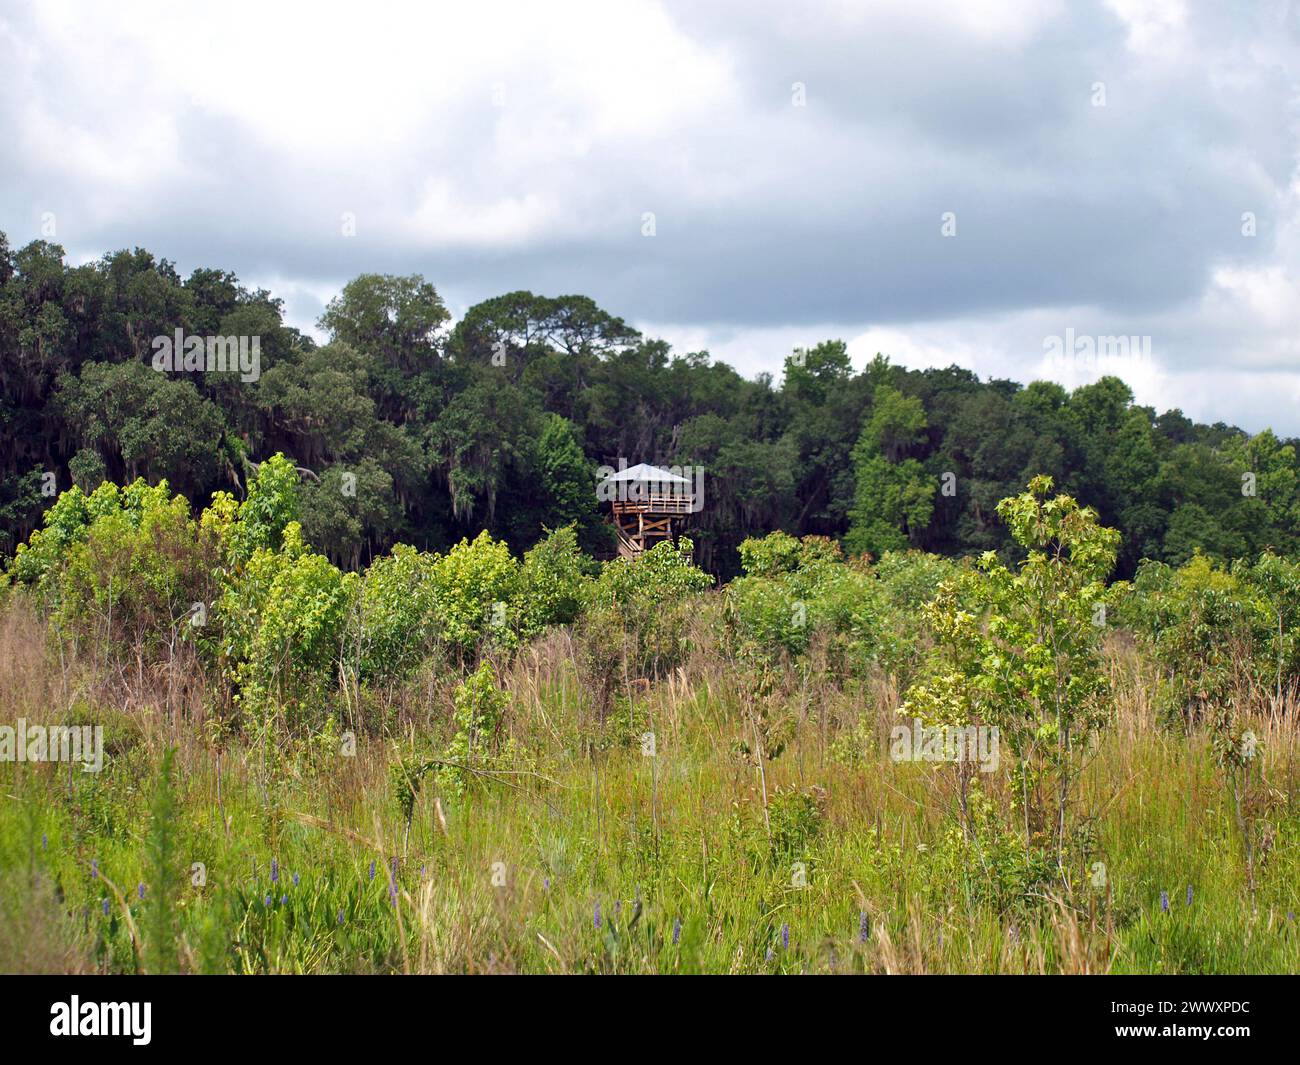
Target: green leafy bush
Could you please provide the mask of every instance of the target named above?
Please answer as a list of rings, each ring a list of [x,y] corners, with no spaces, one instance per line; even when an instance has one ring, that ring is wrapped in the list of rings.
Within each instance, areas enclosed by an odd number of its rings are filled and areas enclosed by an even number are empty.
[[[913,550],[902,552],[886,551],[873,567],[885,600],[883,611],[886,620],[880,631],[879,659],[888,671],[896,676],[904,688],[910,684],[931,643],[931,633],[922,608],[937,595],[940,587],[959,572],[962,564],[941,556]]]
[[[211,556],[215,546],[190,515],[189,503],[180,495],[171,496],[165,481],[151,487],[140,479],[124,488],[105,482],[87,497],[77,486],[62,494],[45,514],[45,528],[34,533],[27,544],[20,545],[10,570],[12,580],[40,588],[64,631],[102,646],[105,653],[119,659],[151,660],[189,635],[193,603],[207,603],[212,595]]]
[[[591,583],[586,559],[579,546],[576,527],[571,524],[550,532],[544,539],[526,553],[520,574],[519,591],[518,626],[521,636],[529,639],[551,625],[572,623],[578,617]]]
[[[606,719],[618,681],[659,674],[675,667],[686,653],[688,632],[700,593],[711,584],[711,578],[691,563],[693,544],[684,537],[676,545],[665,540],[636,560],[620,558],[605,563],[597,579],[591,584],[578,631],[580,670],[601,722]]]
[[[292,463],[280,452],[258,466],[256,474],[250,481],[247,498],[238,506],[237,522],[227,523],[229,560],[233,566],[243,565],[258,548],[278,549],[288,523],[299,520],[298,473]],[[218,512],[226,511],[227,507],[219,506]],[[225,494],[217,492],[215,499]]]
[[[809,536],[799,540],[779,531],[761,539],[747,539],[739,548],[746,575],[732,582],[727,589],[726,615],[731,649],[744,658],[770,665],[785,657],[796,658],[808,651],[813,634],[824,633],[833,665],[840,670],[868,664],[875,657],[881,629],[883,595],[868,563],[858,560],[845,564],[839,546],[829,538]]]
[[[281,708],[319,719],[337,680],[337,669],[346,626],[360,579],[356,574],[343,574],[323,556],[311,552],[303,542],[299,525],[292,521],[282,532],[280,548],[257,547],[236,580],[228,585],[218,605],[218,616],[222,624],[227,665],[239,690],[239,702],[257,715],[271,715]]]
[[[391,554],[376,559],[364,573],[359,586],[357,608],[344,652],[345,661],[351,662],[363,679],[397,679],[421,662],[432,648],[437,632],[435,588],[433,575],[437,557],[400,544],[395,546]]]
[[[589,635],[603,631],[602,643],[621,632],[623,637],[594,650],[603,653],[626,653],[627,664],[637,675],[659,673],[672,668],[680,661],[686,649],[686,635],[695,597],[712,584],[712,579],[690,561],[694,545],[684,537],[676,545],[665,540],[635,560],[619,558],[605,564],[590,591],[588,603]]]
[[[638,559],[618,558],[605,563],[591,591],[589,603],[597,607],[620,607],[631,613],[644,613],[658,606],[679,601],[702,591],[712,585],[712,577],[692,564],[693,543],[683,536],[676,544],[666,541],[657,544]]]
[[[1242,701],[1280,700],[1300,687],[1300,563],[1266,553],[1253,564],[1243,559],[1226,566],[1198,552],[1178,569],[1156,562],[1142,562],[1133,581],[1116,586],[1117,618],[1135,631],[1161,671],[1160,707],[1167,719],[1189,723],[1212,717]]]
[[[511,554],[507,544],[493,539],[485,530],[472,541],[464,539],[445,555],[435,559],[430,568],[434,604],[442,638],[464,659],[471,657],[481,642],[490,636],[507,645],[514,642],[510,608],[520,591],[520,564]]]
[[[139,527],[144,514],[169,502],[167,481],[151,487],[141,478],[125,488],[106,482],[87,495],[76,485],[61,494],[44,514],[44,528],[33,533],[26,544],[19,544],[8,572],[11,579],[28,584],[43,585],[49,580],[59,576],[72,546],[85,540],[96,519],[123,514],[133,527]]]

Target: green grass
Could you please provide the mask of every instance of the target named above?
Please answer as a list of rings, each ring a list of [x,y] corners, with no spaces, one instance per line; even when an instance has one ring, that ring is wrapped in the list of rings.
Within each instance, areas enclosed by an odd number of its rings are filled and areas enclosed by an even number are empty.
[[[425,777],[407,828],[389,778],[397,758],[437,755],[451,734],[450,676],[421,676],[403,693],[373,693],[387,728],[359,735],[354,758],[305,735],[280,735],[268,749],[247,750],[237,730],[215,728],[201,710],[167,714],[154,704],[93,693],[76,713],[105,723],[111,749],[101,775],[50,765],[0,763],[0,970],[130,972],[148,968],[150,928],[159,927],[147,845],[161,829],[150,817],[164,750],[176,746],[175,814],[162,829],[184,879],[162,913],[180,932],[174,963],[181,971],[246,973],[395,972],[793,973],[798,972],[1294,972],[1300,970],[1300,929],[1287,913],[1300,908],[1300,820],[1297,816],[1293,727],[1260,727],[1273,802],[1264,821],[1268,845],[1251,894],[1229,799],[1201,736],[1168,733],[1146,718],[1131,652],[1114,652],[1131,684],[1117,686],[1116,724],[1102,737],[1079,793],[1077,813],[1090,827],[1091,844],[1071,857],[1070,886],[1027,862],[1004,772],[984,782],[989,809],[966,839],[956,818],[950,769],[888,761],[886,737],[893,696],[887,683],[793,683],[781,698],[801,714],[792,744],[760,774],[736,749],[750,734],[735,678],[710,655],[698,654],[676,675],[621,700],[603,727],[587,718],[574,665],[553,642],[505,667],[506,726],[526,757],[527,771],[477,783],[461,796]],[[0,679],[5,704],[34,721],[65,683],[47,646],[17,645]],[[1087,873],[1096,860],[1108,867],[1109,892],[1093,891]],[[658,756],[642,757],[638,735],[652,726]],[[396,857],[396,905],[388,878]]]

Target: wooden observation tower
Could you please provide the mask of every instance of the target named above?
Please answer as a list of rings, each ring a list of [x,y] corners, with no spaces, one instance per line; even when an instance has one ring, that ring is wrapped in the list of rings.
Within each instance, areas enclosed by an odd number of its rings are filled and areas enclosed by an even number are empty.
[[[615,473],[601,482],[601,495],[611,503],[613,524],[617,535],[619,556],[635,559],[663,540],[675,541],[690,514],[698,510],[691,480],[661,468],[642,463]]]

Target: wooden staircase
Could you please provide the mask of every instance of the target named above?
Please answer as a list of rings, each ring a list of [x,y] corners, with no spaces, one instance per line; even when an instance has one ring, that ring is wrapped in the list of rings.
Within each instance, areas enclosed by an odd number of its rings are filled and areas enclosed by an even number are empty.
[[[617,501],[611,506],[620,557],[635,559],[663,540],[674,540],[686,515],[691,512],[692,499],[679,495],[656,495],[641,501]]]

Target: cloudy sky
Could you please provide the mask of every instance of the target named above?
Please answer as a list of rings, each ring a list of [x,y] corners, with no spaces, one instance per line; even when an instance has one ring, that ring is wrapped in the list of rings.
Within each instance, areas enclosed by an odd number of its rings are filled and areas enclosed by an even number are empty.
[[[878,350],[909,366],[961,364],[985,375],[1078,384],[1110,371],[1126,378],[1142,402],[1212,420],[1300,435],[1300,0],[1229,4],[1182,0],[877,0],[820,4],[711,0],[411,4],[64,2],[0,0],[0,225],[15,246],[42,236],[43,218],[74,262],[138,244],[188,269],[223,266],[285,298],[290,323],[307,329],[346,279],[365,271],[425,274],[457,313],[482,298],[523,288],[550,295],[580,292],[683,351],[706,349],[748,374],[778,370],[792,347],[840,336],[860,366]],[[1150,355],[1055,357],[1050,338],[1149,337]]]

